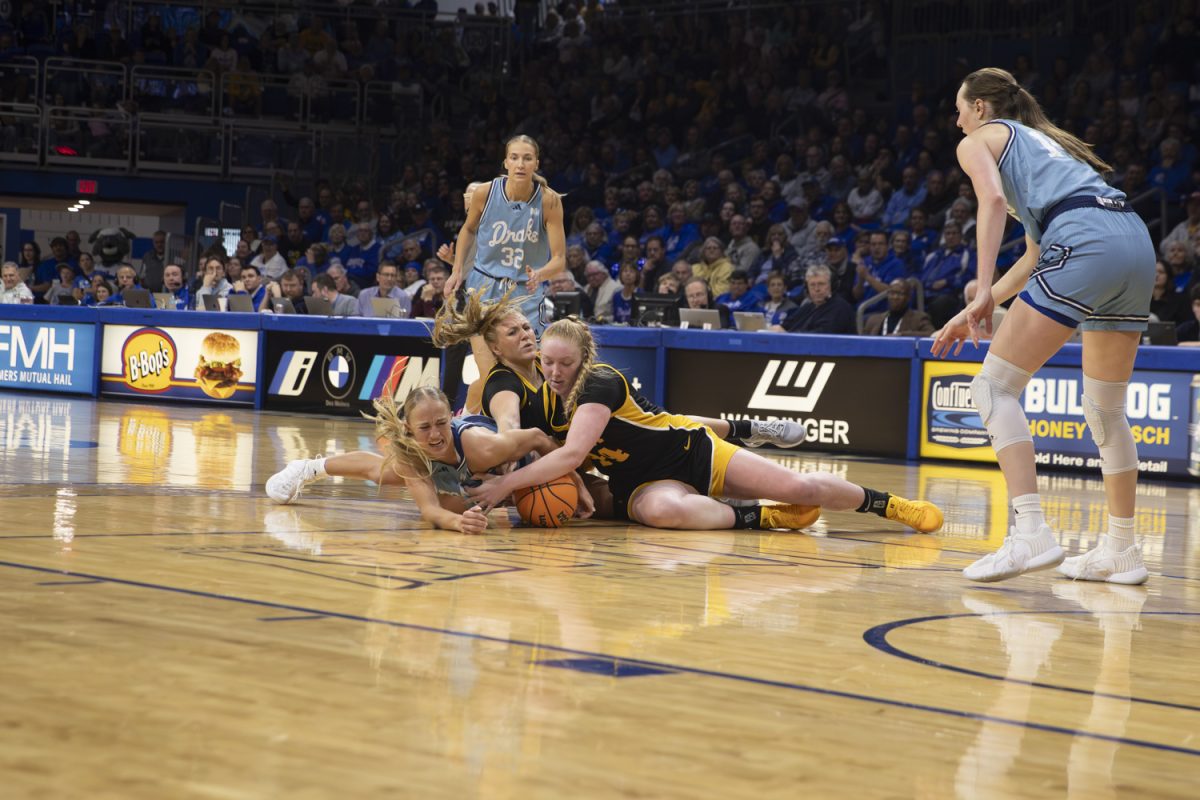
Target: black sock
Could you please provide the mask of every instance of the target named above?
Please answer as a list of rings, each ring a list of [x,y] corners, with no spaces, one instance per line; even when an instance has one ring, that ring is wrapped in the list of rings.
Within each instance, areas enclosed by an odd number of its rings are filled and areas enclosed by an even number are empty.
[[[860,513],[872,512],[882,517],[886,517],[886,511],[889,500],[891,496],[890,493],[877,491],[866,487],[860,487],[864,489],[865,497],[863,504],[855,510]]]
[[[734,513],[734,522],[732,527],[735,529],[759,529],[761,526],[761,505],[755,505],[753,506],[731,506]]]
[[[743,440],[750,437],[752,433],[751,424],[751,420],[747,419],[741,419],[737,420],[728,420],[729,426],[729,432],[723,437],[726,441]]]

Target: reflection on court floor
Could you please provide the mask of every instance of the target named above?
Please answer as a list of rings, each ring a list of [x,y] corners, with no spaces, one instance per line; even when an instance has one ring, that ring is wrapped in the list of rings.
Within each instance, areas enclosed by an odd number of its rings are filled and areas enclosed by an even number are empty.
[[[311,486],[296,506],[276,507],[261,494],[264,479],[290,458],[372,447],[371,427],[363,421],[0,394],[0,551],[0,622],[4,632],[0,759],[6,796],[190,797],[358,796],[519,798],[540,797],[1193,797],[1200,768],[1200,683],[1189,678],[1200,658],[1200,553],[1190,520],[1200,519],[1200,490],[1182,484],[1143,484],[1138,519],[1152,581],[1144,588],[1075,583],[1044,573],[997,585],[969,585],[958,571],[1005,536],[1007,496],[997,470],[931,462],[913,466],[798,452],[780,459],[791,468],[830,470],[848,479],[930,498],[947,509],[946,527],[935,536],[914,534],[870,516],[830,513],[810,534],[666,531],[589,522],[550,532],[514,526],[505,510],[493,512],[491,533],[477,538],[435,531],[420,522],[401,490],[333,479]],[[1072,552],[1092,546],[1106,518],[1098,477],[1060,473],[1040,478],[1048,516]]]

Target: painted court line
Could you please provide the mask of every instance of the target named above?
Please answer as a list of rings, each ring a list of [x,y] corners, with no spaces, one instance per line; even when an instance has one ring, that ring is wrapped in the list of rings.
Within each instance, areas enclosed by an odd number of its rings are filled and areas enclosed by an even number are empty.
[[[845,691],[718,671],[639,659],[623,658],[607,654],[533,642],[342,613],[145,582],[62,570],[15,562],[0,561],[0,567],[57,575],[70,575],[136,588],[156,590],[198,598],[228,602],[307,615],[321,616],[355,622],[374,624],[521,647],[544,652],[558,652],[580,657],[613,660],[628,664],[779,689],[940,715],[954,718],[1000,724],[1075,737],[1081,737],[1165,752],[1200,757],[1200,750],[1145,740],[1134,739],[1053,725],[1011,719],[984,714]]]
[[[864,632],[863,638],[866,643],[883,653],[922,665],[958,674],[1058,691],[1190,711],[1200,711],[1200,707],[1190,705],[1097,691],[1045,682],[1015,679],[1005,676],[953,665],[931,659],[900,649],[887,640],[888,635],[896,629],[928,622],[989,616],[1048,615],[1074,615],[1125,614],[1130,612],[1113,611],[1107,612],[1069,609],[1054,611],[1029,610],[1021,611],[998,611],[985,614],[969,613],[938,615],[900,620],[878,625]],[[1200,612],[1172,611],[1139,611],[1137,616],[1162,616],[1195,617],[1200,616]]]

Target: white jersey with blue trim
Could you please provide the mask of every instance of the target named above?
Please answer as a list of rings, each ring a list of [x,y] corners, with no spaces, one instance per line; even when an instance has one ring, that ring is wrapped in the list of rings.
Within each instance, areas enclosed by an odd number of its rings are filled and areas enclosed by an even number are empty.
[[[1043,233],[1041,223],[1047,211],[1056,204],[1070,197],[1084,195],[1124,200],[1124,193],[1108,185],[1090,165],[1075,158],[1048,135],[1014,120],[996,119],[986,124],[1002,124],[1010,130],[1009,139],[999,159],[998,164],[1009,213],[1020,220],[1030,238],[1039,244]]]
[[[550,250],[543,209],[544,188],[535,181],[533,194],[528,201],[516,201],[508,198],[506,191],[507,178],[501,177],[492,181],[486,203],[480,219],[476,243],[474,267],[485,275],[497,280],[524,280],[526,267],[540,270],[550,259]]]

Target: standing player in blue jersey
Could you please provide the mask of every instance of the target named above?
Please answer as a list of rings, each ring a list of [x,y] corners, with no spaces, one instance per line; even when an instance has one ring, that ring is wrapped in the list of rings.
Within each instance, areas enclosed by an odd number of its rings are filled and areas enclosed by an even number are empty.
[[[523,285],[525,297],[519,302],[523,312],[539,333],[544,326],[540,316],[545,282],[566,269],[562,200],[537,173],[540,152],[536,142],[528,136],[518,135],[508,140],[505,147],[504,176],[493,180],[486,191],[481,187],[472,194],[467,217],[458,237],[453,270],[444,287],[446,298],[452,303],[460,285],[477,294],[482,302],[495,302],[515,287]],[[485,375],[495,363],[486,345],[477,337],[472,340],[472,348],[480,374]],[[478,392],[468,392],[467,409],[473,413],[479,409]],[[466,260],[473,253],[473,266],[467,271]]]
[[[980,205],[977,220],[978,280],[981,287],[991,286],[1007,210],[1026,227],[1028,252],[988,292],[983,291],[935,336],[933,354],[958,353],[968,337],[977,347],[981,329],[990,330],[994,305],[1018,295],[996,335],[972,388],[973,398],[991,439],[1013,503],[1015,524],[1001,548],[963,570],[970,580],[993,581],[1059,565],[1061,574],[1077,579],[1139,585],[1148,578],[1134,530],[1138,451],[1125,413],[1127,388],[1142,330],[1146,330],[1155,272],[1155,253],[1146,227],[1120,192],[1107,185],[1098,174],[1112,170],[1081,140],[1051,124],[1034,98],[1005,70],[986,68],[967,75],[957,95],[958,125],[966,135],[956,150],[959,162],[972,181]],[[1064,561],[1064,553],[1044,519],[1037,489],[1033,442],[1019,396],[1032,376],[1071,336],[1077,326],[1083,330],[1083,412],[1100,454],[1109,512],[1108,529],[1094,550]]]

